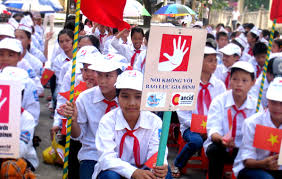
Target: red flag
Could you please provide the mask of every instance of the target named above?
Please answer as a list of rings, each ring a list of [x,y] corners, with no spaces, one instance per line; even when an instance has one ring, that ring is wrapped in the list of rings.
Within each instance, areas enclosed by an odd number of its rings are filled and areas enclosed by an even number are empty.
[[[272,20],[276,19],[277,21],[277,23],[282,23],[282,1],[280,0],[273,0],[270,14],[270,19]]]
[[[206,127],[207,123],[207,116],[203,115],[196,114],[192,114],[191,126],[190,130],[193,132],[202,133],[207,133]]]
[[[62,121],[62,126],[61,133],[62,135],[66,135],[66,129],[67,119],[63,118]]]
[[[144,166],[145,164],[148,168],[152,169],[153,168],[153,164],[156,164],[157,160],[157,158],[158,152],[157,152],[149,158],[145,163]]]
[[[282,136],[282,130],[280,129],[269,127],[257,124],[256,127],[255,133],[253,146],[260,149],[267,150],[272,152],[279,153]]]
[[[80,82],[79,85],[77,85],[74,89],[74,100],[75,102],[80,93],[86,90],[87,88],[87,84],[84,82]],[[68,92],[58,93],[66,99],[69,100],[70,96],[70,91],[66,91]]]
[[[42,75],[41,79],[41,83],[43,86],[47,84],[47,83],[53,75],[55,73],[51,70],[47,69],[45,69]]]
[[[117,29],[122,30],[125,28],[130,29],[130,25],[124,21],[123,20],[123,13],[126,2],[126,0],[82,0],[81,3],[81,10],[86,17],[92,21],[96,22],[103,25],[114,28],[119,28]]]

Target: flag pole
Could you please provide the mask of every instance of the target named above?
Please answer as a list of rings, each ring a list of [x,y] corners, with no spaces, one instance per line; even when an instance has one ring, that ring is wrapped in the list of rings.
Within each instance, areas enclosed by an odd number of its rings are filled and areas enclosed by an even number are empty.
[[[72,68],[71,81],[70,98],[70,102],[72,103],[74,99],[74,90],[75,80],[76,62],[77,49],[78,41],[78,33],[79,27],[80,9],[80,0],[77,0],[76,5],[76,9],[75,28],[74,36],[73,55]],[[72,118],[70,117],[68,117],[67,124],[66,140],[64,156],[64,162],[63,175],[63,179],[67,179],[68,177],[68,164],[69,152],[70,142],[71,128]]]
[[[264,83],[266,76],[267,69],[269,61],[269,59],[272,47],[274,32],[275,31],[276,19],[274,19],[271,32],[269,42],[268,48],[267,55],[264,66],[263,71],[263,73],[260,87],[259,92],[257,105],[256,110],[257,113],[259,111],[262,98],[262,95]]]
[[[164,114],[162,128],[160,140],[158,152],[157,161],[156,166],[163,166],[165,154],[167,143],[168,136],[170,124],[172,113],[171,111],[165,111]]]

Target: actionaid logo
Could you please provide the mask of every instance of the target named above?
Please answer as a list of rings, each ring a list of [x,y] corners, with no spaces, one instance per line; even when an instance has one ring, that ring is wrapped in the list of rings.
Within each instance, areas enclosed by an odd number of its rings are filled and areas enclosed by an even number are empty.
[[[172,95],[172,99],[171,101],[172,105],[177,106],[192,106],[194,99],[194,93],[173,93]]]

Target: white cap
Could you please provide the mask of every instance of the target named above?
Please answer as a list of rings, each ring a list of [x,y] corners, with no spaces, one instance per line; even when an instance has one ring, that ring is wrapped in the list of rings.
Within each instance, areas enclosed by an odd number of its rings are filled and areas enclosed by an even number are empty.
[[[240,32],[244,33],[245,31],[244,27],[241,25],[234,31],[239,32]]]
[[[282,102],[282,97],[281,93],[282,89],[282,77],[276,77],[270,84],[267,91],[266,96],[266,98],[270,100]]]
[[[100,58],[98,57],[103,58],[101,53],[100,53],[96,47],[92,46],[86,46],[82,47],[78,52],[77,55],[77,61],[80,63],[93,64],[93,62],[96,57],[98,58]]]
[[[4,38],[4,39],[0,41],[0,49],[7,49],[11,50],[15,52],[22,53],[22,45],[21,41],[17,40],[18,39],[8,38]]]
[[[8,24],[11,25],[14,30],[18,28],[19,24],[14,18],[11,18],[8,20]],[[13,32],[14,32],[14,31],[13,30]]]
[[[219,31],[219,32],[223,32],[227,34],[228,34],[228,32],[224,27],[223,29],[222,25]]]
[[[254,73],[255,71],[251,63],[244,61],[239,61],[235,62],[232,66],[231,69],[233,68],[237,68],[241,69],[250,73]]]
[[[207,26],[209,27],[206,27],[206,29],[208,33],[213,35],[213,30],[211,26]]]
[[[20,68],[16,67],[12,67],[8,66],[10,67],[5,67],[0,74],[0,80],[14,81],[20,84],[20,90],[23,90],[25,88],[25,84],[27,80],[29,77],[28,73],[24,70]]]
[[[272,67],[274,77],[280,76],[281,78],[282,74],[282,57],[276,57],[273,62]]]
[[[0,24],[0,35],[4,36],[8,36],[9,37],[15,38],[14,30],[12,26],[9,24]]]
[[[251,32],[258,36],[259,38],[261,31],[254,26],[250,31]]]
[[[24,16],[21,20],[19,24],[18,29],[26,31],[32,33],[32,30],[33,22],[30,16],[28,15],[26,16]]]
[[[127,59],[123,56],[119,54],[111,53],[107,54],[105,57],[106,59],[115,61],[120,63],[121,65],[121,69],[123,72],[126,68],[127,70],[128,65],[129,66],[131,65],[129,64]]]
[[[113,60],[109,60],[104,57],[105,56],[97,57],[96,55],[95,60],[92,65],[91,64],[88,68],[95,71],[102,72],[110,72],[114,71],[118,69],[122,69],[122,64],[119,62]]]
[[[193,23],[193,27],[196,26],[204,27],[203,26],[203,22],[201,21],[196,21],[194,25]]]
[[[239,36],[234,39],[239,43],[245,48],[247,47],[248,43],[247,44],[247,40],[244,35],[245,34],[240,34]]]
[[[215,49],[207,46],[205,46],[204,53],[205,54],[219,54]]]
[[[226,55],[233,55],[237,54],[237,55],[241,56],[241,49],[238,45],[231,43],[228,44],[224,47],[219,50],[219,52],[220,52]]]
[[[140,91],[142,91],[143,83],[143,74],[140,72],[136,70],[127,70],[118,76],[118,77],[115,85],[117,89],[132,89]]]

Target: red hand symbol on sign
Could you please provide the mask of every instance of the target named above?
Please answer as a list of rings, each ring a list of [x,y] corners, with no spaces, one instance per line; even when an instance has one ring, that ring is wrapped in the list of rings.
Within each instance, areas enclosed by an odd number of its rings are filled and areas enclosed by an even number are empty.
[[[4,100],[3,98],[1,102],[0,100],[0,111],[2,107],[7,100],[7,97],[4,98]],[[0,89],[0,99],[2,95],[2,89]]]

